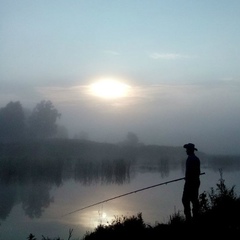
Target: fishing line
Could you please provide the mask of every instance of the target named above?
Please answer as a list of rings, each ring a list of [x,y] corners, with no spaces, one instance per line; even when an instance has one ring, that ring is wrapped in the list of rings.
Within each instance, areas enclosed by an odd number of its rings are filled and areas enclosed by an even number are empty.
[[[146,187],[132,191],[116,196],[100,201],[92,204],[75,210],[71,212],[67,213],[63,215],[62,216],[62,217],[78,212],[91,207],[113,200],[119,198],[135,193],[159,186],[164,185],[175,182],[180,181],[185,179],[185,177],[180,178],[176,179],[175,179],[168,181],[160,183]],[[206,173],[204,172],[202,173],[199,174],[202,175]]]

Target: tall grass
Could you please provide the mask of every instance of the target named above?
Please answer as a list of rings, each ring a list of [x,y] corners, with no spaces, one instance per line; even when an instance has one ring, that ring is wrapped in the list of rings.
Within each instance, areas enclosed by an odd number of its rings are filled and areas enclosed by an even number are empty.
[[[83,240],[97,240],[102,239],[107,240],[148,239],[157,239],[169,237],[196,237],[200,238],[215,237],[221,237],[225,236],[228,238],[234,237],[240,234],[240,198],[235,191],[235,186],[227,187],[223,178],[221,170],[220,171],[220,178],[215,188],[213,186],[208,193],[205,191],[199,195],[200,207],[199,217],[191,222],[186,222],[184,215],[179,211],[171,215],[168,223],[158,223],[153,226],[145,223],[142,216],[142,213],[128,217],[124,216],[115,218],[111,223],[105,225],[101,224],[95,228],[92,232],[86,232],[82,239]],[[37,240],[33,234],[29,234],[28,240]],[[51,239],[43,236],[42,240],[64,240],[59,238]],[[73,230],[69,230],[69,235],[68,240],[72,237]]]

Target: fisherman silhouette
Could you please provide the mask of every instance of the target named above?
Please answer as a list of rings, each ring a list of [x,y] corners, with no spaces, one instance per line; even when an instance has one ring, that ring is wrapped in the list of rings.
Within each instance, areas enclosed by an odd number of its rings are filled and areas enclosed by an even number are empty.
[[[185,172],[185,181],[182,198],[182,202],[184,207],[184,212],[186,219],[187,222],[197,218],[199,211],[199,202],[198,195],[199,197],[200,177],[200,162],[199,158],[195,155],[195,151],[197,151],[194,144],[192,143],[188,143],[183,146],[186,150],[186,152],[188,156],[186,161]],[[191,203],[192,205],[192,210],[191,207]]]

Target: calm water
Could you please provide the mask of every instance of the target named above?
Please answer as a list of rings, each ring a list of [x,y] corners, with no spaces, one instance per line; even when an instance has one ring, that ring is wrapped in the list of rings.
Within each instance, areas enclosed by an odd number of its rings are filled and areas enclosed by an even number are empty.
[[[7,173],[8,178],[1,182],[0,186],[1,198],[0,196],[1,214],[0,239],[8,240],[19,239],[26,239],[32,232],[39,240],[42,236],[49,237],[55,237],[59,236],[64,239],[67,239],[69,229],[73,229],[73,239],[82,238],[87,231],[92,231],[99,223],[106,224],[117,217],[135,215],[141,212],[145,222],[153,225],[157,222],[167,222],[173,213],[178,211],[183,212],[181,197],[184,181],[180,181],[166,184],[100,204],[86,209],[69,214],[71,212],[100,201],[148,186],[182,177],[184,176],[184,169],[181,167],[168,167],[160,166],[163,168],[148,166],[131,168],[118,161],[116,169],[109,163],[104,166],[105,172],[99,172],[98,166],[92,165],[80,164],[73,172],[57,174],[60,170],[55,166],[55,171],[52,169],[50,173],[46,175],[46,169],[42,168],[42,172],[38,170],[35,174],[27,175],[16,174],[14,171]],[[204,191],[209,191],[211,187],[215,188],[220,178],[220,174],[218,170],[220,165],[215,167],[204,164],[201,171],[207,173],[201,176],[201,182],[200,193]],[[231,186],[236,185],[235,189],[238,195],[240,192],[240,169],[227,167],[226,172],[223,167],[223,178],[227,186]]]

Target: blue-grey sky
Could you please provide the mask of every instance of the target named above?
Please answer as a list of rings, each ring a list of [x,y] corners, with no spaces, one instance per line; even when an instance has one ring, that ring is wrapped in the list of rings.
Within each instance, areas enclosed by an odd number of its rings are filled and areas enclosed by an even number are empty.
[[[62,114],[59,124],[67,126],[70,136],[82,131],[88,132],[90,139],[111,142],[123,141],[129,131],[136,133],[140,141],[151,144],[180,146],[187,142],[194,142],[200,150],[211,153],[235,154],[240,152],[240,129],[239,125],[240,111],[240,1],[235,0],[79,0],[0,0],[0,107],[4,107],[9,101],[20,101],[24,107],[32,108],[42,100],[51,100],[54,105]],[[89,94],[89,85],[99,79],[108,77],[119,80],[131,88],[126,96],[112,99],[105,99]]]

